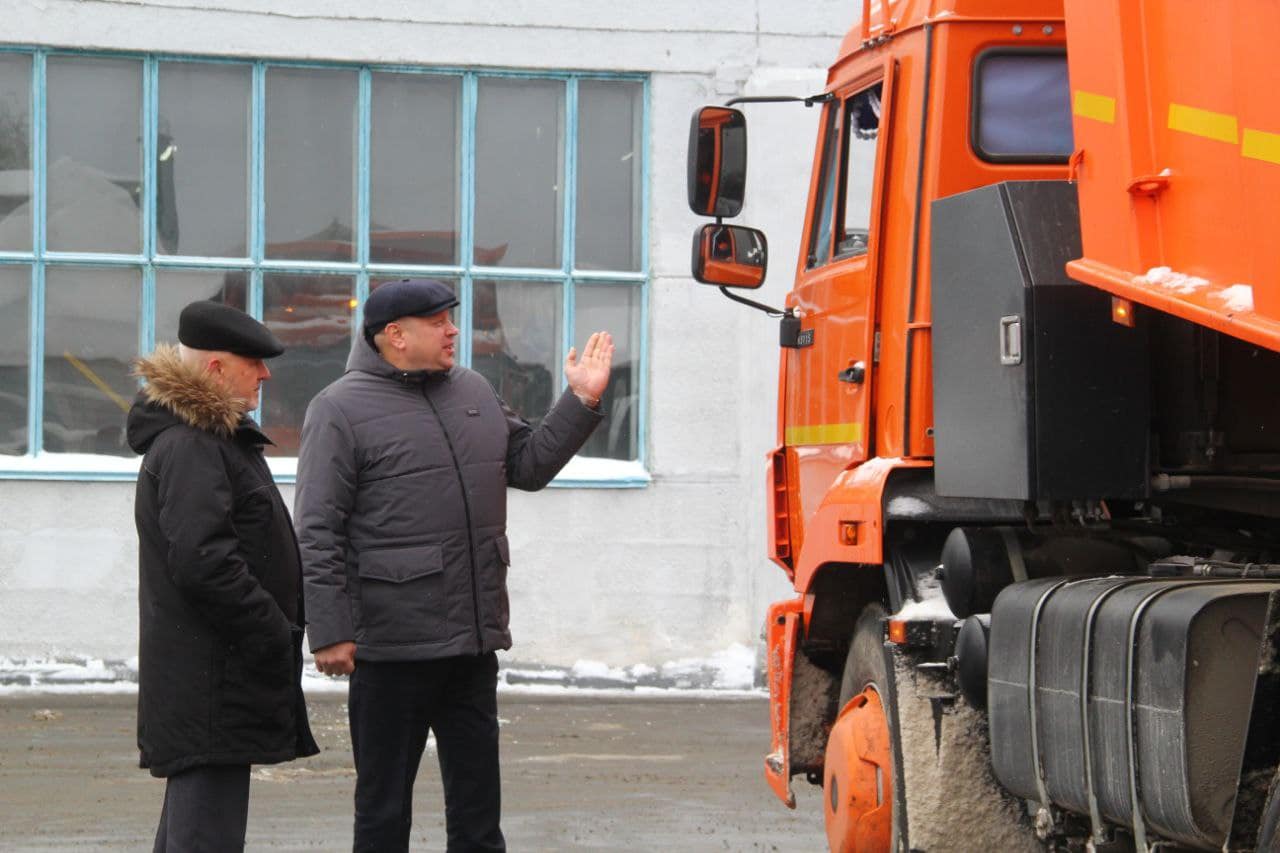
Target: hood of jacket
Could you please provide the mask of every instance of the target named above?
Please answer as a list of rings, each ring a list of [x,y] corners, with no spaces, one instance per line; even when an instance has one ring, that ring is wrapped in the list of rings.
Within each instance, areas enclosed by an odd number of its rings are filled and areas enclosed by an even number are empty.
[[[346,372],[356,371],[392,379],[407,384],[419,384],[429,381],[437,381],[452,378],[457,368],[444,371],[418,370],[406,371],[396,367],[384,359],[376,349],[366,341],[363,335],[357,335],[355,339],[346,364]]]
[[[247,401],[234,395],[200,368],[183,362],[176,346],[165,344],[160,346],[151,355],[134,360],[134,374],[144,379],[145,383],[128,416],[127,437],[130,447],[138,454],[144,453],[158,434],[178,422],[226,438],[232,437],[245,419]]]

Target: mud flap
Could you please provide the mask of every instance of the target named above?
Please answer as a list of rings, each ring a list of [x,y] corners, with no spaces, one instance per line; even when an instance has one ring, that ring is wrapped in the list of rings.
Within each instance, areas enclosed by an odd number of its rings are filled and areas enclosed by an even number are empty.
[[[939,675],[918,669],[912,656],[893,643],[885,644],[892,664],[892,688],[897,712],[894,749],[899,768],[899,795],[905,803],[905,826],[899,825],[900,849],[936,853],[952,851],[997,850],[1007,853],[1040,853],[1042,849],[1022,802],[1004,791],[996,781],[991,767],[989,740],[985,718]]]
[[[795,797],[790,785],[790,708],[792,677],[803,607],[803,597],[771,604],[766,620],[767,672],[770,700],[771,748],[764,761],[765,778],[771,788],[787,807],[794,809],[796,804]]]

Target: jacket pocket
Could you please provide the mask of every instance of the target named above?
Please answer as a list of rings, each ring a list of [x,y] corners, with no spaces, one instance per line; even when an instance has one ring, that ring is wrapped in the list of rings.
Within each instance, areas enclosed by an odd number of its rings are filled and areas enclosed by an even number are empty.
[[[357,571],[360,581],[360,610],[357,641],[374,644],[404,644],[435,641],[446,636],[446,604],[443,594],[444,562],[440,544],[403,547],[371,549],[358,554]]]

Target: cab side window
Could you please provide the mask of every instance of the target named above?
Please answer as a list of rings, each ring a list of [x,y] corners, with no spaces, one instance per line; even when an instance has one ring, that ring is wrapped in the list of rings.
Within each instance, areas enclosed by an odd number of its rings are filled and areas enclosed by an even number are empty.
[[[839,108],[833,103],[826,106],[824,117],[822,169],[818,193],[814,209],[814,219],[806,265],[811,268],[825,264],[830,259],[832,236],[832,223],[836,180],[838,171],[835,167],[840,141],[836,132]]]
[[[877,149],[882,106],[882,84],[878,83],[846,99],[838,105],[829,105],[824,116],[822,169],[807,262],[809,269],[831,261],[865,254],[869,247]]]
[[[882,84],[878,84],[859,93],[845,102],[843,136],[844,140],[842,217],[835,254],[839,258],[865,254],[868,250],[876,159],[882,103],[881,98]]]

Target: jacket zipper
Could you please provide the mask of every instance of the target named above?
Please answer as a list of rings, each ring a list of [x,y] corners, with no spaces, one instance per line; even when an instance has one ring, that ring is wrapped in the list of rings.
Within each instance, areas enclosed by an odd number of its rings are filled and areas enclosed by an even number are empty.
[[[483,653],[483,637],[479,613],[478,590],[476,576],[477,558],[472,516],[467,488],[448,428],[435,405],[428,394],[426,386],[422,385],[422,394],[439,424],[446,441],[462,496],[471,561],[470,576],[477,654]]]

